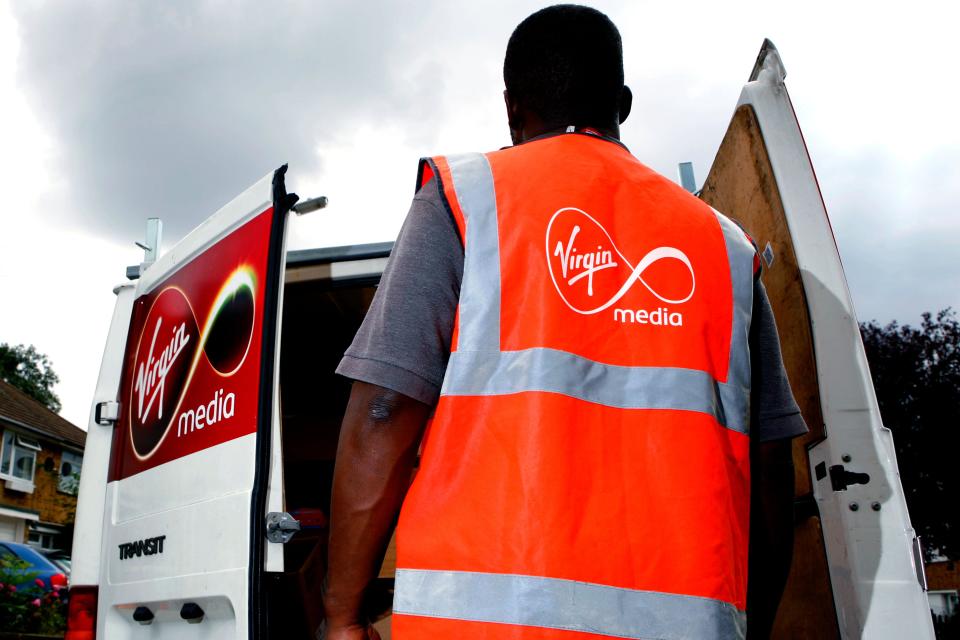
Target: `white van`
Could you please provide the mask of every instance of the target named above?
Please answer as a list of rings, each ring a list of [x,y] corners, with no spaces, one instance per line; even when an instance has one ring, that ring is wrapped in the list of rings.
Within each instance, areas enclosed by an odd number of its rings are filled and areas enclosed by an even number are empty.
[[[317,621],[308,604],[317,602],[318,564],[309,576],[302,571],[307,557],[322,558],[326,547],[326,517],[339,427],[350,383],[332,373],[368,308],[389,253],[390,244],[286,252],[285,221],[296,199],[285,192],[283,167],[271,173],[222,208],[138,276],[120,287],[91,412],[75,532],[68,640],[187,639],[233,640],[311,637]],[[813,171],[783,83],[785,73],[775,48],[765,43],[701,196],[747,223],[764,254],[774,306],[783,337],[799,347],[784,351],[793,386],[810,391],[800,400],[812,434],[797,442],[797,531],[793,570],[775,630],[776,637],[933,638],[917,545],[904,502],[889,432],[882,426],[839,257]],[[392,569],[389,551],[370,611],[389,612]]]

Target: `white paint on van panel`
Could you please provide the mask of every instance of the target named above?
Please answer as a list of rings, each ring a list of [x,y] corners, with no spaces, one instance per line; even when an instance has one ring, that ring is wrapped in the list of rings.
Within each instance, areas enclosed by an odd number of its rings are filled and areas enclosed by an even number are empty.
[[[96,423],[94,419],[96,405],[100,402],[117,401],[128,331],[135,295],[135,284],[125,283],[114,290],[117,297],[95,391],[89,415],[84,454],[87,463],[80,478],[72,554],[71,584],[80,585],[99,585],[101,561],[106,487],[109,468],[114,426],[105,426]]]
[[[112,521],[114,525],[123,523],[150,515],[179,509],[189,505],[213,500],[240,492],[250,494],[253,485],[256,433],[252,433],[165,463],[111,484],[114,488],[115,509]]]
[[[809,450],[811,476],[819,462],[829,466],[842,463],[842,455],[851,454],[848,470],[868,473],[871,479],[866,485],[850,485],[846,491],[832,491],[827,479],[814,481],[814,494],[819,507],[832,586],[842,637],[871,639],[934,638],[927,597],[918,581],[912,547],[914,536],[900,482],[890,431],[883,426],[844,272],[814,171],[784,82],[785,72],[775,47],[765,47],[737,104],[753,107],[763,137],[791,235],[809,309],[822,408],[827,437]],[[882,506],[879,511],[866,507],[874,502]]]
[[[106,577],[109,584],[116,586],[124,584],[167,580],[193,574],[208,574],[212,576],[225,570],[246,567],[249,557],[250,511],[250,491],[236,493],[213,500],[191,504],[171,511],[158,513],[115,525],[106,532],[104,553],[107,567]],[[120,545],[158,536],[165,536],[161,553],[137,556],[121,559]]]

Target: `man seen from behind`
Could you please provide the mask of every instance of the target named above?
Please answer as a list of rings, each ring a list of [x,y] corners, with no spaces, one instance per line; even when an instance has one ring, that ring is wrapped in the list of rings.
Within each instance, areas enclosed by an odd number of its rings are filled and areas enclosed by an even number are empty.
[[[659,638],[719,639],[768,636],[790,564],[793,478],[789,439],[807,430],[785,379],[775,327],[752,242],[734,222],[639,162],[618,139],[633,100],[624,82],[621,40],[615,25],[602,13],[582,6],[562,5],[542,9],[521,22],[509,40],[504,65],[505,101],[513,146],[499,151],[434,157],[421,162],[416,195],[369,313],[337,370],[356,381],[341,431],[334,482],[328,576],[324,596],[327,640],[376,639],[362,605],[396,523],[397,565],[392,628],[393,639],[550,639]]]

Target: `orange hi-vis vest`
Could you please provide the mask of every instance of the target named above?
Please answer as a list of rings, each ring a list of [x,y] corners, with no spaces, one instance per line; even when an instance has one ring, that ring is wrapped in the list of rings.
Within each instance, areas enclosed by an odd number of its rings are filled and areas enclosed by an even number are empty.
[[[464,270],[450,357],[437,407],[423,442],[420,469],[404,503],[398,524],[393,633],[396,639],[728,639],[744,637],[748,561],[750,366],[748,341],[757,253],[739,226],[636,160],[623,146],[597,136],[571,132],[495,152],[434,158],[421,162],[421,184],[435,178],[459,228],[464,246]]]

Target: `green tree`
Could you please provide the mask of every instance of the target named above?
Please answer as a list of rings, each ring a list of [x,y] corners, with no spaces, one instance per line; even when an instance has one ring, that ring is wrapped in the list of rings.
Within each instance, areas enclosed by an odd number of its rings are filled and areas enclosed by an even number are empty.
[[[57,374],[53,371],[51,362],[46,355],[39,353],[33,345],[28,346],[22,345],[11,346],[5,343],[0,343],[0,379],[22,391],[42,403],[54,412],[59,412],[61,408],[61,402],[53,390],[53,386],[60,380]]]
[[[947,309],[935,314],[925,313],[920,327],[891,323],[883,327],[873,322],[861,324],[861,331],[884,424],[892,430],[902,482],[914,527],[923,538],[925,548],[930,552],[938,552],[952,559],[960,559],[960,502],[956,498],[960,489],[960,475],[956,472],[960,447],[960,323],[954,310]]]

